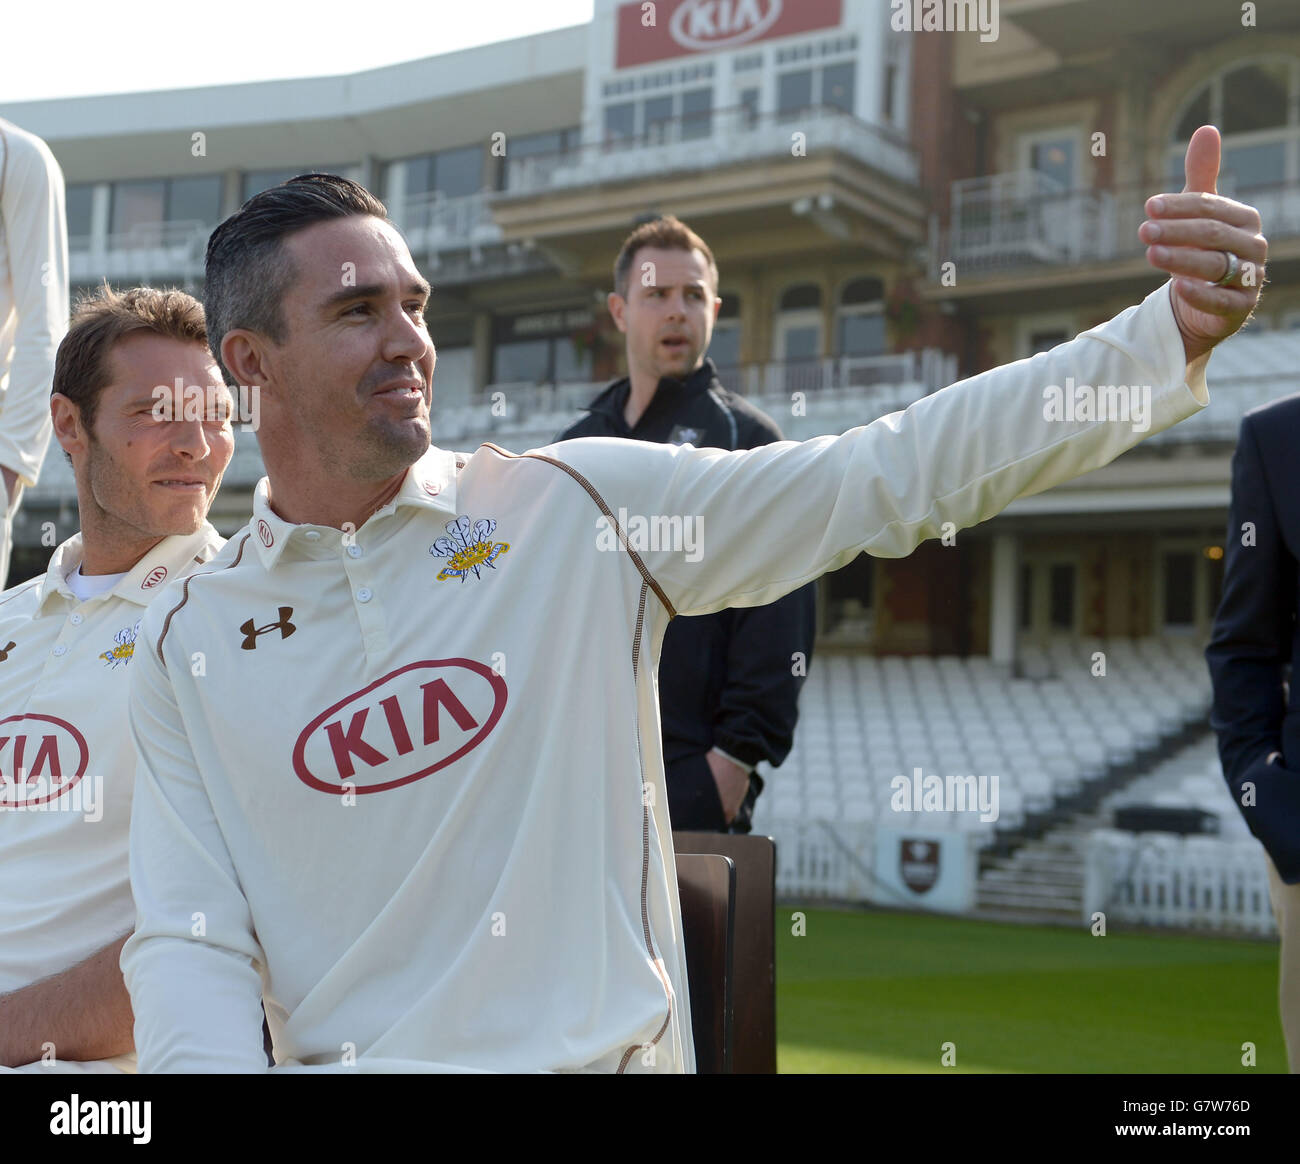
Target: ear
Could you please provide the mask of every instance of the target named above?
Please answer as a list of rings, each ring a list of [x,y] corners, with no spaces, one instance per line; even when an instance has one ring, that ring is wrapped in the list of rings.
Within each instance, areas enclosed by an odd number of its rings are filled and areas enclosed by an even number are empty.
[[[223,338],[220,347],[222,359],[238,384],[263,386],[271,379],[264,337],[248,329],[239,328],[228,331]]]
[[[625,313],[626,309],[626,301],[616,292],[610,292],[607,297],[607,307],[619,331],[625,334],[627,330]]]
[[[82,423],[80,406],[62,393],[54,393],[51,397],[51,413],[54,434],[63,450],[69,454],[84,452],[88,444],[88,435]]]
[[[719,315],[722,299],[715,294],[713,309],[713,320],[716,324]]]

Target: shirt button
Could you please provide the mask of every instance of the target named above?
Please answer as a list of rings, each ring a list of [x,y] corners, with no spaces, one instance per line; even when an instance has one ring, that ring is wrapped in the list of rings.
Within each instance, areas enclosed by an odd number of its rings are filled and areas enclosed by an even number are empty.
[[[53,648],[53,653],[56,657],[60,657],[67,653],[68,649],[67,645],[61,644]]]
[[[78,613],[73,613],[70,618],[70,622],[75,626],[80,625],[83,621],[83,616]]]
[[[363,603],[371,601],[372,595],[372,591],[368,588],[362,587],[356,593],[357,600]]]
[[[355,544],[352,544],[347,547],[346,553],[352,558],[359,558],[363,552],[360,546]]]
[[[313,541],[318,541],[321,536],[320,532],[316,530],[309,530],[304,533],[304,537],[308,540]]]

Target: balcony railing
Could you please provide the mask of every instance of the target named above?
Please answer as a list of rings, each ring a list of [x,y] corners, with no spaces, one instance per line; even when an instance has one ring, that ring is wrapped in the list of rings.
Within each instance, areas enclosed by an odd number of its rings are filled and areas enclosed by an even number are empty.
[[[755,115],[747,106],[737,106],[656,122],[647,132],[635,137],[616,137],[563,152],[512,159],[507,156],[504,188],[496,198],[539,193],[679,171],[706,170],[757,160],[792,156],[795,132],[802,133],[808,153],[828,146],[852,155],[865,164],[910,184],[918,181],[918,162],[906,140],[892,131],[864,122],[837,108],[824,106],[777,114]]]
[[[69,239],[70,278],[75,282],[92,282],[100,278],[146,282],[152,278],[169,277],[191,281],[202,279],[207,239],[214,227],[210,224],[195,220],[139,223],[124,232],[115,232],[100,236],[75,236]]]
[[[951,210],[946,223],[934,222],[931,233],[931,277],[938,280],[942,264],[953,261],[963,276],[989,277],[1004,272],[1076,266],[1140,257],[1145,250],[1136,233],[1145,218],[1145,200],[1157,190],[1149,184],[1090,190],[1066,190],[1044,174],[1026,171],[959,180],[951,185]],[[1270,239],[1300,235],[1300,183],[1235,189],[1231,182],[1220,182],[1220,192],[1257,206]]]
[[[397,209],[397,224],[404,234],[411,249],[416,252],[458,249],[498,242],[501,238],[500,228],[493,222],[489,201],[489,193],[485,191],[465,196],[448,197],[438,191],[405,198]]]

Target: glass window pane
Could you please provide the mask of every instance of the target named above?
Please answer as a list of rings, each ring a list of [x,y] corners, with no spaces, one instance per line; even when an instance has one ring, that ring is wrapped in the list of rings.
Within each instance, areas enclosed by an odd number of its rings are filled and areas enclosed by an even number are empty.
[[[221,178],[217,174],[201,177],[173,179],[170,183],[167,217],[168,222],[196,221],[208,225],[214,225],[221,219]]]
[[[647,99],[644,106],[644,130],[647,141],[653,142],[667,140],[671,135],[669,124],[673,117],[673,96],[661,96]]]
[[[740,327],[733,325],[725,327],[715,327],[708,352],[708,356],[719,369],[736,368],[739,364],[740,336]]]
[[[810,107],[812,102],[812,74],[809,69],[796,72],[786,73],[778,77],[778,112],[783,118],[796,114]]]
[[[1181,119],[1175,132],[1175,141],[1186,142],[1200,126],[1210,123],[1211,99],[1210,84],[1206,84],[1192,101]],[[1180,164],[1178,176],[1183,178],[1184,174]]]
[[[549,376],[550,341],[546,339],[537,339],[502,343],[495,348],[493,383],[532,382],[545,382]]]
[[[1177,552],[1164,554],[1164,623],[1168,626],[1185,626],[1194,624],[1194,589],[1196,560],[1193,552]]]
[[[624,102],[605,106],[604,112],[605,141],[626,141],[633,137],[635,130],[635,107],[633,102]]]
[[[759,115],[759,101],[760,97],[758,88],[747,88],[740,93],[739,104],[745,109],[744,120],[747,125],[752,125],[757,122]]]
[[[431,193],[434,189],[434,159],[430,156],[408,159],[400,164],[404,165],[405,192],[406,198]]]
[[[883,354],[886,350],[886,331],[884,316],[878,313],[843,315],[839,321],[838,354],[842,356],[871,356]]]
[[[506,146],[506,156],[512,158],[516,157],[520,158],[561,152],[564,147],[564,139],[561,131],[546,132],[515,136],[508,139]]]
[[[1068,138],[1061,138],[1056,140],[1033,143],[1030,149],[1030,166],[1035,171],[1046,175],[1056,181],[1064,191],[1074,187],[1074,156],[1075,148],[1073,140]]]
[[[822,71],[822,88],[821,105],[835,108],[851,114],[854,110],[854,95],[855,65],[851,62],[826,66]]]
[[[85,237],[91,233],[91,222],[93,195],[93,184],[74,184],[66,186],[65,195],[65,204],[67,231],[69,237]]]
[[[556,383],[587,383],[592,381],[592,354],[589,348],[580,352],[570,337],[559,337],[554,341],[555,349],[555,369],[554,374]]]
[[[112,198],[111,232],[121,233],[150,224],[160,224],[164,218],[166,181],[151,181],[119,182],[113,185]]]
[[[1053,629],[1073,630],[1075,618],[1075,567],[1071,564],[1056,564],[1051,567],[1049,577],[1050,603],[1050,624]]]
[[[435,188],[446,197],[460,197],[478,192],[483,184],[483,147],[475,145],[439,152],[433,160]]]
[[[1252,187],[1282,185],[1285,179],[1285,148],[1282,142],[1234,147],[1224,143],[1221,174],[1233,178],[1237,191]]]
[[[1019,630],[1028,631],[1032,629],[1033,600],[1033,571],[1030,565],[1022,564],[1020,568],[1019,607],[1020,612],[1019,623]]]
[[[682,138],[688,140],[708,137],[711,132],[711,116],[713,93],[711,88],[687,91],[682,96]]]
[[[843,287],[840,294],[840,303],[844,306],[871,303],[884,299],[883,281],[875,278],[863,278],[852,280]]]
[[[819,307],[821,303],[821,297],[820,288],[815,284],[805,284],[792,287],[783,292],[780,299],[780,310],[794,310]]]
[[[819,329],[814,325],[805,325],[801,326],[790,326],[784,330],[784,357],[787,362],[792,362],[817,359],[821,356]]]
[[[1247,65],[1226,75],[1223,80],[1221,132],[1224,136],[1264,129],[1285,127],[1287,120],[1287,97],[1289,66],[1287,61],[1269,61]]]

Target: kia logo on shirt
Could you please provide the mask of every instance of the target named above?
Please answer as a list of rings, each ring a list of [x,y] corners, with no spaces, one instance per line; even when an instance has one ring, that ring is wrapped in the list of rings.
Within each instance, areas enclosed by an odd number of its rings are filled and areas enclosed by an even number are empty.
[[[72,724],[53,716],[29,713],[0,719],[0,808],[48,803],[75,787],[85,774],[88,762],[88,748],[84,736]]]
[[[334,795],[350,791],[360,794],[385,791],[422,779],[455,762],[481,743],[495,727],[505,707],[508,692],[504,678],[487,665],[469,659],[457,658],[414,662],[392,672],[319,713],[300,733],[293,752],[294,772],[308,787]]]
[[[141,588],[146,590],[151,589],[160,584],[166,579],[168,572],[165,567],[159,566],[150,571],[141,584]]]

